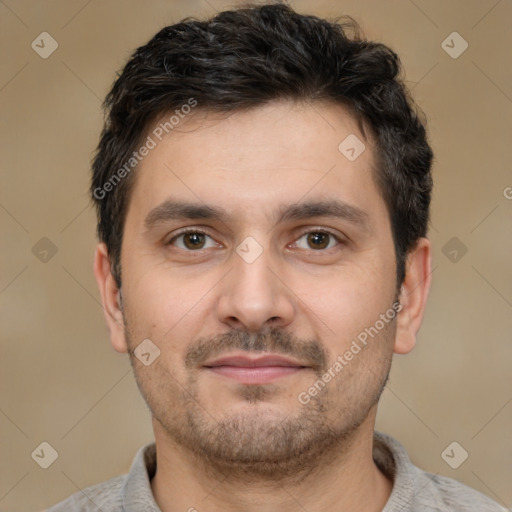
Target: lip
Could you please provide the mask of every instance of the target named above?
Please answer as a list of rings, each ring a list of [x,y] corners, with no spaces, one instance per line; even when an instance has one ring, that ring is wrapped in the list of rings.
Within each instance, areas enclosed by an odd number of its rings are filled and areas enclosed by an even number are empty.
[[[202,366],[211,367],[225,366],[244,367],[282,366],[285,367],[305,367],[301,363],[293,359],[277,354],[270,354],[254,356],[246,354],[234,354],[211,360],[209,360]]]
[[[207,361],[203,366],[207,370],[219,375],[232,379],[245,384],[261,384],[270,382],[296,373],[307,368],[296,360],[275,354],[269,354],[261,356],[252,356],[245,354],[243,355],[231,355]]]

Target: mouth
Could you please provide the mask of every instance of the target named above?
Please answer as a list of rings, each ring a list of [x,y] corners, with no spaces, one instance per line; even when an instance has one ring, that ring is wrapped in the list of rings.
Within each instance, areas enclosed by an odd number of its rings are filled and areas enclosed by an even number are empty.
[[[292,375],[309,368],[298,361],[279,355],[268,354],[261,356],[251,356],[246,353],[243,355],[231,355],[208,361],[202,366],[207,370],[217,375],[237,381],[244,384],[263,384]]]

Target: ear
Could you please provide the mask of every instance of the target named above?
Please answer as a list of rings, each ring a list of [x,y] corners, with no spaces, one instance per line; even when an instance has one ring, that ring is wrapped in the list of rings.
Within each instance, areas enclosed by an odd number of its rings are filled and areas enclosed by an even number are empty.
[[[416,341],[416,335],[421,325],[431,284],[431,242],[426,238],[420,238],[415,247],[408,255],[406,265],[406,274],[399,297],[401,308],[397,318],[397,328],[394,348],[394,352],[400,354],[405,354],[409,352],[414,348]]]
[[[120,297],[120,292],[111,271],[111,265],[106,244],[100,243],[96,249],[94,261],[94,274],[100,291],[106,323],[109,331],[111,343],[114,349],[119,352],[123,353],[127,352],[127,345],[125,337],[124,321]]]

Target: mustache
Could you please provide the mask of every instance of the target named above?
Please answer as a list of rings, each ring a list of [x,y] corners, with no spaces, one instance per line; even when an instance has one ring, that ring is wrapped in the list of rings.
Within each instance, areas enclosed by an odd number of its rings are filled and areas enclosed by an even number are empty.
[[[324,373],[327,367],[327,353],[320,343],[314,339],[302,339],[280,329],[271,327],[256,333],[237,329],[209,338],[199,338],[187,351],[185,357],[185,366],[189,369],[200,367],[208,359],[229,351],[238,350],[257,352],[270,352],[285,356],[297,358],[305,366],[311,367],[318,373]]]

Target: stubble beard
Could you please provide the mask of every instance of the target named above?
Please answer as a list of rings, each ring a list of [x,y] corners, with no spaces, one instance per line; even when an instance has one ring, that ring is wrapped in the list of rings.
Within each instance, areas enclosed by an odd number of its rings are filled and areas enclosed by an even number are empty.
[[[130,358],[138,386],[154,418],[160,425],[171,443],[188,452],[206,472],[218,478],[222,477],[237,481],[297,482],[314,472],[323,470],[350,450],[361,426],[374,410],[387,381],[391,364],[391,355],[381,349],[377,355],[360,354],[331,382],[306,404],[297,403],[298,410],[286,415],[266,406],[271,395],[267,385],[245,386],[239,389],[238,398],[248,406],[241,412],[220,418],[214,418],[201,399],[196,374],[191,371],[186,382],[179,384],[169,369],[155,361],[150,375],[135,360],[131,350]],[[323,366],[306,386],[312,385],[327,367],[324,360]],[[385,340],[375,340],[371,343],[386,343]],[[126,328],[127,341],[131,335]]]

